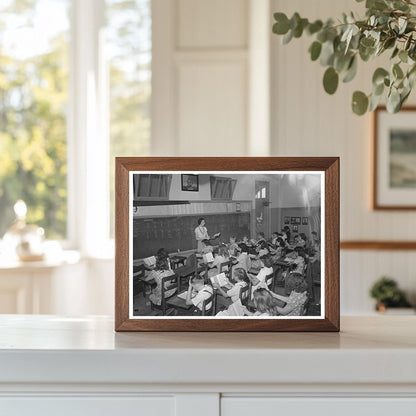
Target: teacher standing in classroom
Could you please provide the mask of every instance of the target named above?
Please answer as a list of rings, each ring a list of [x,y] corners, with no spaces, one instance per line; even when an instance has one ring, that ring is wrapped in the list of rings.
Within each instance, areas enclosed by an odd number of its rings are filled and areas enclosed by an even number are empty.
[[[215,233],[211,238],[209,235],[207,229],[205,226],[205,219],[202,217],[198,219],[198,225],[195,229],[194,231],[195,233],[195,237],[197,241],[197,252],[202,252],[203,247],[202,246],[202,241],[205,240],[212,240],[210,241],[217,239],[222,234],[219,232]]]
[[[195,233],[195,237],[197,241],[197,251],[200,252],[202,251],[202,241],[205,240],[209,240],[210,238],[206,227],[205,226],[205,219],[201,217],[201,218],[198,219],[198,225],[195,229],[194,231]]]

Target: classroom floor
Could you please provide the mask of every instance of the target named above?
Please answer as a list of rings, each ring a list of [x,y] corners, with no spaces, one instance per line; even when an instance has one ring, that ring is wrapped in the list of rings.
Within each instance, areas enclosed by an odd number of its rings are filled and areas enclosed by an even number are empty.
[[[150,301],[147,294],[144,298],[143,293],[138,293],[140,294],[135,295],[133,299],[133,316],[160,316],[162,311],[155,310],[151,310]],[[321,312],[321,305],[312,303],[308,307],[307,316],[320,316]],[[277,289],[276,292],[280,292]]]
[[[138,293],[140,294],[135,295],[133,299],[133,315],[136,316],[156,316],[161,314],[161,312],[159,311],[153,311],[151,310],[150,301],[148,296],[147,294],[145,298],[142,293]]]

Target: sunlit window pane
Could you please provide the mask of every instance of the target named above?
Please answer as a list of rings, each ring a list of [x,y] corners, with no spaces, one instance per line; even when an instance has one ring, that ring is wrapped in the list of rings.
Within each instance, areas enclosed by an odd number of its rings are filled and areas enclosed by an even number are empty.
[[[150,130],[151,65],[151,0],[106,0],[107,34],[107,54],[109,67],[110,87],[110,199],[111,237],[114,233],[113,225],[114,211],[114,156],[144,156],[149,154]]]
[[[27,221],[44,227],[48,238],[66,238],[67,215],[66,166],[67,161],[66,132],[66,114],[68,95],[69,0],[1,0],[0,5],[0,239],[14,219],[13,206],[17,199],[22,199],[27,203],[28,209]]]

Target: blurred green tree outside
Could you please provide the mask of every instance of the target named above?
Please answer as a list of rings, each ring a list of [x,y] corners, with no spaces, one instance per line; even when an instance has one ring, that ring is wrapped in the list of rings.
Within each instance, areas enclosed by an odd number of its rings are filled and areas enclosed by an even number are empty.
[[[70,0],[4,0],[0,6],[0,238],[14,220],[13,206],[17,199],[23,199],[28,205],[28,222],[37,224],[45,228],[47,238],[65,239],[67,232],[67,129],[66,122],[68,103],[69,57],[69,26]],[[110,235],[113,235],[114,202],[114,156],[143,156],[149,153],[151,77],[151,0],[106,0],[107,58],[109,75],[110,135],[110,188],[109,192],[110,218]],[[42,16],[53,7],[60,7],[60,21],[51,26],[47,38],[34,47],[28,38],[37,30],[42,30],[48,22]],[[22,39],[16,39],[17,31],[23,29]],[[18,47],[14,49],[10,45],[14,41]]]
[[[67,173],[66,158],[66,107],[68,99],[68,30],[62,30],[52,35],[48,45],[44,47],[40,45],[44,39],[40,39],[36,48],[29,37],[35,35],[40,21],[36,13],[36,0],[5,0],[0,8],[0,238],[14,220],[13,204],[19,199],[23,199],[28,207],[27,221],[44,227],[48,238],[66,238],[67,201],[66,178]],[[60,2],[64,9],[66,3]]]

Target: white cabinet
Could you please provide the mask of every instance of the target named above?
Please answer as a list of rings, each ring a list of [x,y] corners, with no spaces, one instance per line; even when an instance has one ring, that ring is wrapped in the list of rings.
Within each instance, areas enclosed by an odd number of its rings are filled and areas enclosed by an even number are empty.
[[[249,397],[226,397],[221,400],[221,416],[252,416],[257,414],[263,416],[289,415],[312,416],[350,416],[355,415],[378,416],[390,416],[396,414],[402,416],[414,416],[416,413],[416,398],[331,398],[327,397],[319,398],[299,398]]]
[[[347,317],[341,319],[341,333],[115,333],[113,319],[101,317],[13,316],[0,315],[0,415],[15,416],[28,413],[32,416],[111,416],[115,415],[178,416],[306,416],[368,416],[416,416],[416,316],[397,316]]]
[[[116,416],[123,415],[146,416],[175,416],[175,400],[173,396],[168,397],[164,396],[158,397],[105,397],[95,396],[81,397],[75,396],[61,397],[51,396],[33,397],[0,398],[0,413],[9,416],[21,416],[25,414],[30,414],[33,416],[52,416],[56,415],[63,416]]]

